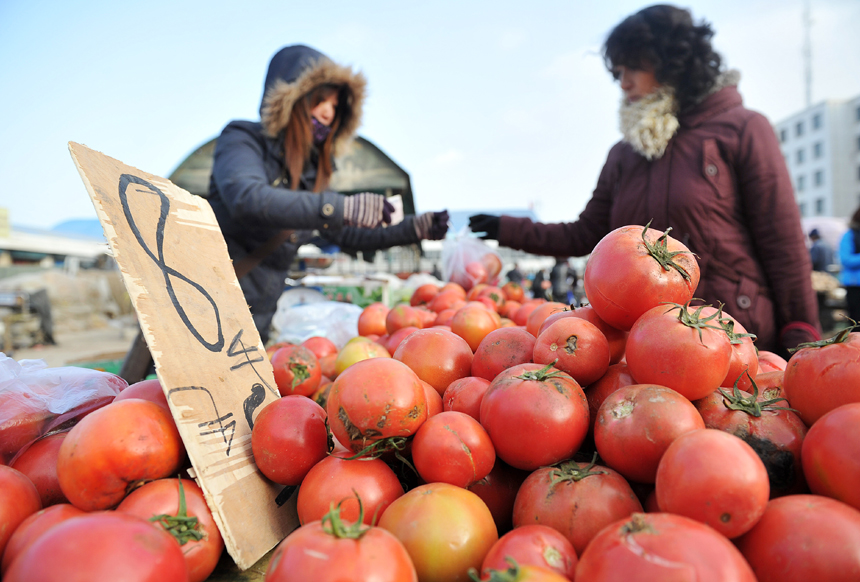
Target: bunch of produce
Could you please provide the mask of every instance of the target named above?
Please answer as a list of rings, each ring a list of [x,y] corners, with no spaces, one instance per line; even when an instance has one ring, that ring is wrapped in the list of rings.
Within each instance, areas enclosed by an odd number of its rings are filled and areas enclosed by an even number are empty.
[[[583,277],[590,305],[579,308],[528,298],[518,284],[428,285],[417,288],[408,304],[367,306],[359,321],[359,335],[341,349],[323,337],[269,349],[281,398],[257,413],[252,434],[252,452],[261,473],[294,495],[300,526],[274,549],[264,578],[270,582],[348,580],[413,581],[603,581],[614,580],[789,581],[860,580],[860,336],[846,329],[830,339],[801,347],[787,360],[755,348],[755,340],[722,305],[707,306],[693,299],[700,274],[693,254],[667,234],[638,225],[610,232],[594,249]],[[152,381],[125,388],[114,402],[87,415],[52,449],[50,466],[62,497],[46,501],[44,486],[19,465],[25,453],[0,471],[4,492],[0,512],[8,534],[0,538],[5,580],[52,580],[44,570],[57,561],[66,572],[110,564],[135,571],[131,579],[202,580],[223,546],[192,481],[174,478],[184,462],[181,442],[163,405],[160,386]],[[119,579],[119,570],[87,570],[88,579]],[[189,547],[202,547],[206,567],[192,568]],[[135,439],[150,442],[157,452],[132,450],[123,444]],[[97,549],[79,546],[94,531],[105,534]],[[171,537],[173,518],[187,525],[185,539]],[[169,498],[168,507],[138,498],[157,486],[154,498]]]

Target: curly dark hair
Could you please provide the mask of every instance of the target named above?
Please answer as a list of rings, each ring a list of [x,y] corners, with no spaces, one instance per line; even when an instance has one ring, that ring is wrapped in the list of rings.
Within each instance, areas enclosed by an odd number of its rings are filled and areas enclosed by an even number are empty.
[[[628,17],[614,28],[605,41],[603,48],[604,61],[608,70],[617,76],[614,68],[621,66],[636,69],[653,69],[658,82],[673,88],[681,111],[695,103],[711,89],[720,73],[721,56],[712,49],[711,41],[714,31],[706,21],[695,24],[689,11],[669,5],[655,5],[646,8]]]

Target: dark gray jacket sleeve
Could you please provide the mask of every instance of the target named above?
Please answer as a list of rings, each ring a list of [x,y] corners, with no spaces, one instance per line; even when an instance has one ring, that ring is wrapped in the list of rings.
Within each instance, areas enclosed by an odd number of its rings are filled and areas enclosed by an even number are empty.
[[[213,177],[221,197],[233,220],[249,225],[282,229],[318,229],[323,232],[343,228],[343,195],[330,191],[319,193],[292,190],[272,186],[266,171],[264,144],[250,130],[239,124],[230,124],[224,130],[217,141],[213,162]]]
[[[404,220],[396,225],[383,228],[375,228],[345,227],[338,231],[326,233],[322,231],[321,236],[327,240],[345,249],[368,251],[386,249],[392,247],[413,244],[420,241],[413,224],[414,216],[407,216]]]

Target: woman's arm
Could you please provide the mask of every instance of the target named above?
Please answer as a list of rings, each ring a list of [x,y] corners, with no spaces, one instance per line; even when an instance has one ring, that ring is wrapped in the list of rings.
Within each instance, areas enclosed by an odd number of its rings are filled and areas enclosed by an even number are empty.
[[[221,198],[233,219],[246,225],[284,229],[318,229],[322,232],[343,228],[344,219],[343,196],[335,192],[316,193],[273,187],[267,174],[264,160],[266,155],[264,139],[259,131],[259,124],[248,122],[231,122],[218,138],[214,154],[212,176]]]
[[[377,228],[373,229],[354,227],[345,227],[339,230],[327,233],[321,232],[322,237],[339,246],[346,249],[367,251],[384,249],[417,243],[421,240],[417,234],[413,222],[415,217],[407,216],[403,221],[395,225],[384,228]]]

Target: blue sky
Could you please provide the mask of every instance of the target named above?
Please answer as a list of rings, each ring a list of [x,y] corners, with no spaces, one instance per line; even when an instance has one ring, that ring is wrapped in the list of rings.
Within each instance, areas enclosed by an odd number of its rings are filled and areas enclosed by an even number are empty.
[[[12,224],[49,228],[67,219],[96,217],[91,203],[68,152],[67,141],[77,141],[147,172],[167,176],[186,155],[219,132],[231,118],[256,119],[268,58],[285,44],[311,44],[337,61],[365,71],[370,90],[361,134],[378,145],[410,173],[418,210],[522,208],[532,204],[539,217],[549,222],[575,219],[589,198],[609,148],[618,139],[617,110],[620,93],[599,58],[599,48],[609,30],[623,18],[650,3],[623,0],[603,3],[579,1],[513,2],[306,2],[153,0],[146,2],[1,0],[0,11],[1,206],[8,207]],[[714,43],[728,66],[742,71],[740,89],[748,106],[777,121],[804,107],[802,0],[702,0],[682,4],[716,28]],[[860,95],[860,2],[856,0],[811,0],[813,19],[813,102]]]

